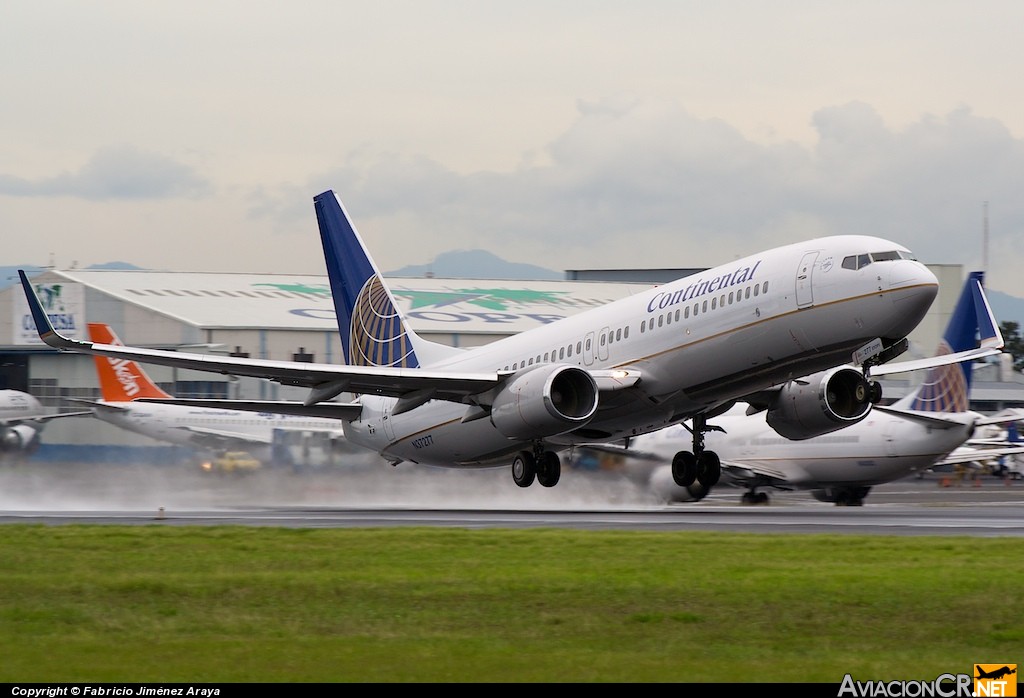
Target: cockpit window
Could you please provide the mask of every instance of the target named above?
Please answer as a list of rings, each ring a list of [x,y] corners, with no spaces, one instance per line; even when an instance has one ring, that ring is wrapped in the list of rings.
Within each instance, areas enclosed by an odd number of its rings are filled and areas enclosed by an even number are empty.
[[[890,250],[892,251],[876,252],[868,254],[853,255],[845,257],[842,263],[842,267],[847,269],[856,270],[864,268],[873,262],[900,260],[898,259],[917,260],[910,252],[899,250]]]
[[[873,253],[871,255],[872,261],[888,261],[900,259],[901,255],[899,251],[887,251],[889,252]]]
[[[862,254],[860,255],[853,255],[845,257],[842,263],[842,267],[846,269],[856,270],[867,266],[870,262],[870,257],[866,254]]]

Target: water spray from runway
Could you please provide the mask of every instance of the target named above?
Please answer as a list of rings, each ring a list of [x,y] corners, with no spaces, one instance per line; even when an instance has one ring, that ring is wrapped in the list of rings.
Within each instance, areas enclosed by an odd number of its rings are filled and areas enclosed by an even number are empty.
[[[229,509],[249,507],[310,507],[444,509],[581,510],[627,508],[662,504],[650,491],[618,473],[564,469],[559,484],[549,489],[536,484],[524,489],[514,485],[509,468],[458,470],[403,464],[393,467],[374,456],[359,456],[333,466],[298,471],[269,468],[245,474],[211,474],[191,465],[36,463],[30,462],[0,467],[0,510],[9,511],[155,511]]]

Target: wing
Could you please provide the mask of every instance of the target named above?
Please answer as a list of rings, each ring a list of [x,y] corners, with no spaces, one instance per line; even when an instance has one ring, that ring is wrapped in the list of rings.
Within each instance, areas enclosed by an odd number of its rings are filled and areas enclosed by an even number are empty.
[[[894,408],[886,406],[875,405],[873,409],[913,422],[919,423],[925,426],[937,429],[946,429],[965,426],[963,420],[958,421],[952,418],[948,419],[941,416],[942,413],[934,413],[928,414],[920,412]]]
[[[15,417],[0,418],[0,426],[4,426],[15,425],[26,422],[43,423],[67,417],[89,416],[93,415],[91,411],[80,411],[76,412],[59,413],[51,414],[27,415],[22,415]]]
[[[176,427],[180,431],[188,433],[192,442],[198,445],[214,448],[232,448],[241,445],[257,446],[272,445],[273,439],[250,434],[191,426]]]
[[[985,461],[1002,456],[1024,453],[1024,445],[1018,446],[988,447],[961,447],[956,449],[943,458],[935,462],[934,466],[952,465],[962,463]]]
[[[352,420],[357,414],[358,405],[341,406],[338,402],[317,405],[344,392],[390,396],[402,400],[394,413],[404,411],[433,399],[486,405],[496,389],[515,372],[479,372],[433,371],[429,369],[341,365],[243,358],[137,348],[72,339],[62,335],[53,328],[24,271],[18,271],[39,337],[48,345],[63,351],[117,358],[161,365],[230,375],[263,378],[286,385],[310,388],[310,394],[303,403],[282,403],[250,401],[151,399],[145,401],[258,411],[263,410],[308,416],[320,416]],[[634,385],[640,378],[639,371],[598,370],[590,371],[600,391],[615,391]]]
[[[771,487],[783,490],[790,490],[794,488],[791,478],[781,470],[756,463],[742,463],[723,460],[721,464],[723,478],[722,482],[730,485],[749,488],[754,487]]]
[[[421,369],[352,366],[228,357],[111,345],[71,339],[62,335],[54,329],[34,292],[24,271],[18,271],[40,338],[48,345],[59,350],[138,361],[173,367],[231,375],[264,378],[286,385],[305,387],[311,390],[307,405],[332,398],[343,392],[401,397],[416,392],[429,392],[432,398],[462,402],[469,396],[485,392],[497,386],[501,380],[498,373],[473,373],[437,372]]]

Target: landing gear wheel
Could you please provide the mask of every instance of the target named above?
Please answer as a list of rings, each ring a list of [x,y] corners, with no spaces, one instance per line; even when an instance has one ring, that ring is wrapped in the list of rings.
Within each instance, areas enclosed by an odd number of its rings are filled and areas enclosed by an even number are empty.
[[[561,465],[559,456],[554,451],[545,451],[537,463],[536,472],[537,482],[544,487],[552,487],[557,484],[560,478]]]
[[[869,400],[871,404],[878,404],[882,398],[882,387],[879,382],[873,380],[870,384],[870,389]]]
[[[515,457],[512,464],[512,472],[515,483],[520,487],[529,487],[534,481],[536,474],[536,461],[532,453],[528,451],[519,451]]]
[[[703,451],[697,459],[697,469],[698,471],[697,480],[705,489],[709,490],[719,481],[721,473],[721,465],[719,456],[714,451]]]
[[[686,451],[680,451],[674,457],[672,463],[672,474],[674,482],[679,486],[685,488],[693,484],[697,477],[697,461],[693,453]]]
[[[741,504],[754,505],[767,504],[769,500],[767,493],[762,492],[748,491],[743,494],[741,498]]]

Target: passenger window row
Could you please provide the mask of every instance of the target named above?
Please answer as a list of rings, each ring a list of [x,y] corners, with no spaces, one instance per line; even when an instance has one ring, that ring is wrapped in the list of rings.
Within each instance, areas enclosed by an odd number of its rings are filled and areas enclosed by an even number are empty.
[[[504,370],[515,370],[536,364],[568,361],[573,362],[576,356],[575,363],[579,363],[584,351],[588,352],[592,351],[592,337],[587,338],[530,358],[504,367]],[[602,347],[615,342],[622,341],[629,338],[629,326],[614,330],[610,330],[601,334],[599,341]]]
[[[747,300],[767,293],[768,287],[768,280],[759,284],[721,294],[710,299],[696,302],[681,309],[676,309],[641,322],[640,329],[641,334],[652,330],[656,327],[661,327],[690,318],[692,308],[692,316],[696,317],[700,314],[715,310],[720,307]]]

